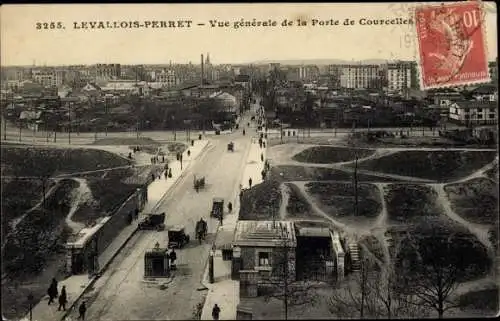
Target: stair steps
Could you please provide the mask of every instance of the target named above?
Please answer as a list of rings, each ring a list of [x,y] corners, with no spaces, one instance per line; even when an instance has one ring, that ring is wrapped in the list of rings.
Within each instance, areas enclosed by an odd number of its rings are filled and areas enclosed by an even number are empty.
[[[348,246],[351,259],[351,267],[353,271],[358,271],[361,269],[360,260],[360,253],[359,248],[357,243],[350,243]]]

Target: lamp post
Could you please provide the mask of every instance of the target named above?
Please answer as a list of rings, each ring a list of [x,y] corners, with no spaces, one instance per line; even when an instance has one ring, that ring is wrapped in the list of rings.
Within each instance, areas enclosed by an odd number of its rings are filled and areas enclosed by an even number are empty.
[[[29,320],[32,321],[32,310],[34,297],[32,293],[30,293],[27,298],[29,303]]]

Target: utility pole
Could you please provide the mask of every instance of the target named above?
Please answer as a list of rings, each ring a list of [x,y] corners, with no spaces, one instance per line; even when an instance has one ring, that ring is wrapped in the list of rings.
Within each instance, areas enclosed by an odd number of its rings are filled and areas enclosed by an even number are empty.
[[[355,151],[355,158],[354,177],[354,198],[355,196],[354,212],[355,216],[358,216],[358,179],[357,175],[358,159],[357,151]]]
[[[104,100],[105,108],[105,136],[109,135],[108,134],[108,127],[107,129],[108,123],[108,110],[107,99],[105,96]]]
[[[71,144],[71,102],[69,102],[68,105],[68,144]]]

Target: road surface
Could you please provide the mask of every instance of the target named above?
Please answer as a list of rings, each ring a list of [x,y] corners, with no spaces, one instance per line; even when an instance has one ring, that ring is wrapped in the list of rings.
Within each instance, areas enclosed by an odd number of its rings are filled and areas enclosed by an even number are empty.
[[[177,269],[171,282],[166,289],[161,290],[158,283],[147,283],[143,281],[144,269],[144,252],[153,247],[157,241],[163,246],[167,244],[167,232],[143,231],[138,233],[122,251],[96,284],[95,289],[87,294],[87,320],[178,320],[193,319],[197,304],[202,304],[206,291],[196,291],[201,285],[201,280],[207,263],[208,255],[217,225],[216,220],[209,217],[213,197],[223,197],[226,202],[236,199],[251,140],[250,135],[242,136],[241,126],[245,127],[249,118],[244,118],[240,124],[240,129],[229,135],[214,136],[211,143],[213,147],[200,157],[188,170],[177,186],[170,193],[158,208],[157,212],[165,212],[167,229],[173,225],[181,224],[186,226],[186,232],[190,235],[191,241],[186,247],[177,251]],[[201,246],[195,239],[194,230],[195,224],[202,216],[207,220],[209,232],[207,240]],[[193,174],[206,177],[206,187],[198,193],[193,189]],[[235,153],[227,152],[227,144],[230,140],[235,142]],[[70,317],[78,317],[77,308]]]

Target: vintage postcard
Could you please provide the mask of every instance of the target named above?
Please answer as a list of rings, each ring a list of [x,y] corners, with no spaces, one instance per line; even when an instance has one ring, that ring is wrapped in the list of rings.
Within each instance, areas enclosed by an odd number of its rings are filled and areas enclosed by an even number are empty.
[[[498,284],[498,84],[497,5],[491,1],[457,1],[453,2],[348,3],[130,4],[5,5],[0,8],[1,122],[2,320],[59,321],[68,320],[171,320],[431,318],[493,317],[499,315]]]

